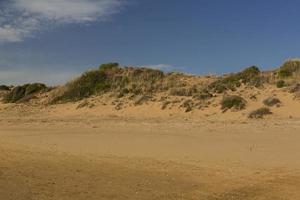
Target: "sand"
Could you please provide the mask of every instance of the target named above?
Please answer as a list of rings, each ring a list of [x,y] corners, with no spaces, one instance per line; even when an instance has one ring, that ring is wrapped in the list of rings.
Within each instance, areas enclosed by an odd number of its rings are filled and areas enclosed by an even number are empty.
[[[248,101],[246,110],[238,112],[229,111],[222,114],[219,105],[206,110],[185,113],[178,109],[161,110],[160,105],[154,102],[139,106],[126,108],[116,111],[113,105],[102,105],[96,97],[88,100],[96,104],[93,108],[76,109],[80,102],[49,106],[16,104],[0,104],[0,199],[11,200],[41,200],[114,199],[118,200],[129,199],[158,199],[249,200],[278,200],[289,200],[300,199],[300,120],[299,101],[294,100],[291,94],[276,91],[277,97],[281,99],[283,105],[271,109],[275,113],[262,120],[247,120],[247,112],[262,106],[261,101],[275,92],[272,88],[261,93],[256,101]]]

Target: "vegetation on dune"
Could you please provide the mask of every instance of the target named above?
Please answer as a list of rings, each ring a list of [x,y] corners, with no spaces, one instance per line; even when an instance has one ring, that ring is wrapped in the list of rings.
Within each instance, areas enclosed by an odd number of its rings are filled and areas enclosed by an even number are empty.
[[[4,101],[8,103],[15,103],[27,99],[25,100],[29,100],[31,96],[32,97],[37,93],[41,91],[46,89],[48,87],[44,84],[40,83],[35,83],[31,84],[26,84],[22,86],[17,86],[15,87],[5,96]]]
[[[293,76],[295,73],[300,72],[300,60],[296,59],[292,60],[289,60],[284,63],[279,69],[277,72],[279,78],[287,78]]]
[[[272,114],[272,113],[269,108],[265,107],[261,108],[260,108],[251,112],[248,116],[248,117],[252,119],[256,119],[263,118],[264,116]]]
[[[282,88],[286,86],[286,84],[284,80],[280,80],[276,82],[277,89],[278,88]]]
[[[228,110],[228,109],[241,110],[245,108],[246,107],[246,103],[247,103],[245,99],[239,96],[235,95],[230,95],[232,96],[224,96],[221,102],[221,108],[224,112]]]
[[[270,107],[277,105],[279,105],[281,102],[278,98],[274,97],[270,97],[268,98],[263,101],[264,105],[268,106],[272,106]]]
[[[9,91],[10,89],[8,86],[4,85],[0,85],[0,91]]]
[[[243,84],[244,84],[257,87],[262,86],[265,81],[265,79],[261,74],[259,68],[255,66],[252,66],[247,68],[241,72],[223,77],[209,85],[209,89],[217,93],[221,93],[227,90],[231,90],[234,91]]]
[[[66,86],[66,90],[59,96],[54,99],[54,102],[63,101],[76,101],[97,94],[102,94],[106,92],[113,92],[118,93],[117,97],[121,97],[128,94],[137,95],[146,94],[150,94],[161,89],[162,87],[162,81],[165,75],[162,71],[158,70],[144,68],[120,67],[118,63],[108,63],[100,66],[98,70],[88,71],[78,78],[70,82]]]

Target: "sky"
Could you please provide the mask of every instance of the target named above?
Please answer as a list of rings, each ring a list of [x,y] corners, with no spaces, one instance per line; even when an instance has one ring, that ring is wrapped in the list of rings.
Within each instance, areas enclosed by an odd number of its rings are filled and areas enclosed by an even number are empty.
[[[255,65],[266,71],[279,66],[287,59],[300,57],[300,25],[299,0],[132,0],[0,0],[0,84],[21,84],[29,82],[45,82],[51,85],[62,84],[86,70],[96,68],[102,63],[111,62],[118,62],[123,65],[145,66],[170,71],[179,71],[198,75],[209,74],[221,74],[241,70],[248,66]]]

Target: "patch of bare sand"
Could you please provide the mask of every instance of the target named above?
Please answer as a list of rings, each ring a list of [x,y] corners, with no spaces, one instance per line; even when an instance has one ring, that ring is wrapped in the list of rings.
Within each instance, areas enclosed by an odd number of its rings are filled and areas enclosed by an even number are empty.
[[[293,172],[289,172],[282,170],[273,170],[241,173],[241,171],[231,174],[221,169],[206,168],[173,162],[162,162],[150,159],[139,159],[115,157],[110,156],[104,157],[77,156],[61,153],[56,153],[20,146],[18,147],[6,144],[1,146],[0,151],[0,199],[13,200],[19,200],[27,199],[38,200],[61,199],[63,200],[86,199],[187,199],[227,200],[234,199],[299,199],[300,175]]]

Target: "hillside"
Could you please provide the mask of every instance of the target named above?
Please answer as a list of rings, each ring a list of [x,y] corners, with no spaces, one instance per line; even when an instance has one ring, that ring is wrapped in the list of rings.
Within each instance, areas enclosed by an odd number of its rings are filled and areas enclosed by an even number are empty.
[[[300,200],[300,162],[299,157],[300,103],[299,60],[289,60],[277,69],[263,73],[255,65],[240,72],[219,76],[198,76],[179,73],[165,73],[158,70],[120,66],[115,63],[101,65],[99,69],[89,71],[62,86],[50,87],[40,83],[35,83],[18,86],[0,86],[0,199],[15,200],[40,199],[51,200],[56,199],[69,200],[102,199],[135,200],[146,199],[228,200],[277,199]]]

